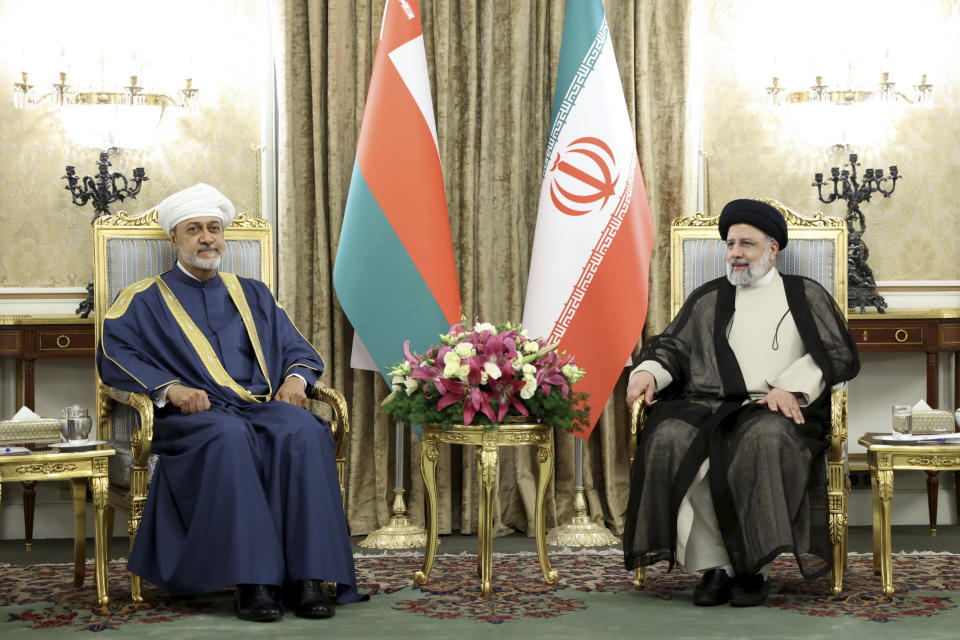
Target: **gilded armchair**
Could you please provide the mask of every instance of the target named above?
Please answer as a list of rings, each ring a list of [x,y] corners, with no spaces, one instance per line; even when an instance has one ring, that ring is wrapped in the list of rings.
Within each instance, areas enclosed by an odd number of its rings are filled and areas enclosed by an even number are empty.
[[[153,403],[146,394],[128,392],[107,386],[97,379],[97,438],[108,442],[117,453],[111,458],[109,468],[110,493],[107,525],[112,529],[115,508],[128,513],[127,529],[132,547],[137,534],[156,460],[151,451],[153,432]],[[175,258],[168,235],[159,227],[156,210],[132,218],[124,213],[99,218],[94,226],[95,298],[95,323],[98,340],[104,317],[111,303],[123,288],[142,279],[163,273],[173,267]],[[262,281],[274,291],[273,234],[268,221],[239,214],[225,232],[227,250],[223,257],[222,270]],[[341,393],[318,382],[309,395],[330,406],[338,474],[343,499],[345,454],[349,439],[349,424],[346,403]],[[140,577],[131,574],[131,593],[134,601],[142,601]]]
[[[812,218],[803,217],[775,200],[765,199],[783,213],[788,225],[789,245],[777,254],[776,265],[782,273],[803,275],[819,282],[831,293],[846,315],[847,285],[847,232],[844,220],[816,213]],[[725,274],[726,247],[718,232],[718,217],[705,217],[698,213],[691,217],[676,218],[671,224],[670,261],[671,285],[671,317],[676,315],[689,293],[706,282]],[[844,382],[831,390],[831,424],[828,447],[824,455],[827,483],[827,504],[832,557],[831,590],[835,596],[841,592],[847,554],[847,506],[849,487],[849,468],[847,456],[847,390]],[[638,433],[643,429],[646,418],[642,395],[633,405],[631,419],[631,459],[635,453]],[[645,567],[636,569],[635,587],[642,590],[645,580]]]

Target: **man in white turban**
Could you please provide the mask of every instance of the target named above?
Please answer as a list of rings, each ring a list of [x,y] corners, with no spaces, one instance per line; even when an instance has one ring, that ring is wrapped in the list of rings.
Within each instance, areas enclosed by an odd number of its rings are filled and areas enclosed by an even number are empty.
[[[329,618],[335,611],[321,589],[322,581],[338,583],[338,602],[358,601],[353,557],[342,506],[330,424],[305,409],[307,394],[312,392],[325,365],[317,352],[299,333],[263,283],[218,270],[225,249],[224,231],[236,215],[233,204],[210,185],[199,184],[166,198],[158,207],[160,222],[177,252],[177,263],[170,271],[124,288],[106,315],[97,354],[98,372],[106,385],[149,394],[157,407],[152,451],[160,455],[129,564],[131,571],[174,594],[206,593],[234,584],[237,616],[244,620],[269,621],[282,617],[281,596],[298,617]]]

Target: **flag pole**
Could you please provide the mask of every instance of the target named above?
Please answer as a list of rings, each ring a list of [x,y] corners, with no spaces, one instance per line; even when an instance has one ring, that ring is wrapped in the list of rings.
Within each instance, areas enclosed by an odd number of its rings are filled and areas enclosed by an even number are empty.
[[[407,511],[404,496],[405,491],[403,479],[404,461],[404,423],[399,420],[396,424],[395,436],[396,440],[395,481],[393,513],[389,524],[372,532],[360,543],[359,547],[382,549],[401,549],[421,547],[426,547],[426,530],[412,523],[407,515]]]
[[[619,543],[619,539],[606,527],[591,520],[587,512],[587,507],[583,482],[583,440],[575,435],[575,478],[574,515],[568,523],[555,527],[548,532],[547,539],[547,544],[551,546],[570,547],[592,547],[613,545]]]

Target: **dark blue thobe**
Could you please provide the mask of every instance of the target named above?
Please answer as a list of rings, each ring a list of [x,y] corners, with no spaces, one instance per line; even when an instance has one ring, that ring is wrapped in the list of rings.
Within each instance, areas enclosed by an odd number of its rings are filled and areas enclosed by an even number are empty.
[[[224,273],[202,283],[175,266],[171,271],[124,289],[106,315],[96,359],[102,381],[118,388],[150,394],[172,382],[206,390],[212,409],[185,416],[171,403],[156,411],[152,451],[159,454],[142,520],[129,563],[130,570],[170,592],[180,594],[205,593],[238,583],[280,584],[306,578],[337,582],[341,603],[358,599],[353,559],[341,500],[330,426],[324,419],[291,404],[269,400],[292,371],[304,377],[311,388],[324,368],[318,353],[299,333],[263,283]]]

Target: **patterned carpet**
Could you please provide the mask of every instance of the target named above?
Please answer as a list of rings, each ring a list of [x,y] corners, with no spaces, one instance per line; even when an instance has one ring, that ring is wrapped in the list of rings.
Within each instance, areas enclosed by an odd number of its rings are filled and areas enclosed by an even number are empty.
[[[494,594],[487,600],[480,598],[475,555],[439,556],[429,584],[421,589],[411,588],[411,580],[422,559],[417,556],[357,556],[357,569],[362,589],[370,591],[373,602],[392,593],[390,609],[424,619],[439,619],[503,625],[520,622],[574,616],[587,609],[586,594],[630,593],[632,575],[624,570],[621,554],[551,554],[551,561],[562,577],[559,588],[545,586],[534,554],[494,554]],[[92,606],[95,596],[91,565],[87,572],[87,584],[80,590],[72,589],[72,565],[3,566],[0,599],[0,633],[18,631],[58,628],[79,631],[107,631],[177,621],[206,613],[226,620],[232,616],[232,598],[230,590],[199,597],[174,597],[146,584],[144,604],[134,605],[125,596],[128,583],[123,563],[111,562],[111,604],[104,608]],[[841,597],[829,597],[826,579],[808,583],[800,578],[792,559],[778,559],[774,565],[771,595],[764,607],[819,618],[852,618],[877,624],[931,617],[956,609],[960,591],[960,555],[899,555],[894,557],[895,596],[885,598],[879,591],[879,578],[873,575],[871,556],[851,556]],[[668,573],[660,566],[649,569],[646,592],[639,597],[664,601],[689,599],[698,577],[679,570]]]

